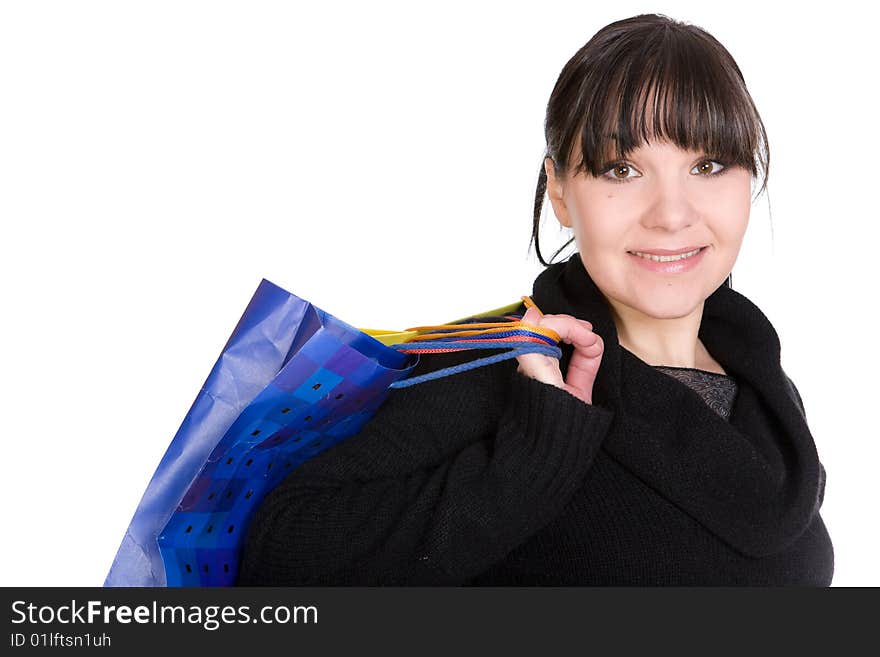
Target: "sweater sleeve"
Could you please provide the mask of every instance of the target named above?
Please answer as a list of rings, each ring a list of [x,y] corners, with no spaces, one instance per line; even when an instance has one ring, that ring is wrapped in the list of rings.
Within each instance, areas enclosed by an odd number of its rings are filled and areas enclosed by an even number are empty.
[[[796,401],[797,406],[806,421],[806,416],[805,407],[801,396],[796,386],[791,378],[786,373],[785,377],[792,399]],[[819,462],[820,473],[819,496],[819,509],[823,505],[826,485],[826,471],[823,464]]]
[[[239,586],[340,585],[459,585],[486,570],[557,515],[581,483],[612,421],[612,411],[585,403],[565,391],[512,371],[507,374],[509,394],[495,421],[480,427],[474,436],[461,429],[460,436],[443,423],[455,401],[449,377],[395,391],[376,416],[359,433],[298,467],[264,498],[248,526],[237,582]],[[487,406],[479,416],[492,414]]]
[[[789,395],[795,402],[799,410],[806,420],[805,407],[799,392],[792,379],[788,375],[784,373],[785,379],[788,386]]]

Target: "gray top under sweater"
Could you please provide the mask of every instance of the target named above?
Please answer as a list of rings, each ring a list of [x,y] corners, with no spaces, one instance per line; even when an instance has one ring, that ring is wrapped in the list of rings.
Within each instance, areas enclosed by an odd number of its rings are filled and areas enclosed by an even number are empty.
[[[735,379],[729,375],[692,368],[687,368],[667,366],[652,366],[656,369],[682,381],[700,395],[709,407],[716,412],[725,420],[729,420],[730,415],[737,391],[737,385]]]

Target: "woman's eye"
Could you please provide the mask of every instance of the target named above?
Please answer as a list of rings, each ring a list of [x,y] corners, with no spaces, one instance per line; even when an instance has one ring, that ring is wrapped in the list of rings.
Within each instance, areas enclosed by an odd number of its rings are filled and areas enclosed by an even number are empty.
[[[603,173],[603,176],[611,181],[620,183],[627,182],[633,178],[639,176],[629,176],[630,173],[635,172],[635,170],[631,165],[621,162],[613,165]]]
[[[725,169],[725,166],[719,162],[712,160],[704,160],[694,167],[698,175],[716,175]],[[713,165],[717,165],[718,168],[713,169]]]

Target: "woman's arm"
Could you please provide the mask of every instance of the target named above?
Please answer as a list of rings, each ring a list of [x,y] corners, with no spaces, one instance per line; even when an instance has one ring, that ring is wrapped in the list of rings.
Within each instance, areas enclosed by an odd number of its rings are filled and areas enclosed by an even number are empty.
[[[792,379],[786,375],[785,376],[792,398],[795,400],[798,407],[805,420],[806,418],[805,407],[799,392]],[[819,463],[820,469],[819,502],[820,509],[824,501],[824,497],[826,481],[826,472],[822,462]]]
[[[580,484],[609,428],[613,412],[581,401],[563,390],[527,377],[507,367],[492,366],[507,382],[506,402],[494,399],[488,385],[470,385],[461,374],[395,391],[360,433],[297,468],[263,500],[248,528],[238,585],[460,585],[489,568],[557,515]]]
[[[789,393],[792,398],[796,403],[801,413],[806,420],[805,408],[801,397],[794,383],[791,378],[786,375],[785,374],[785,378],[789,388]]]

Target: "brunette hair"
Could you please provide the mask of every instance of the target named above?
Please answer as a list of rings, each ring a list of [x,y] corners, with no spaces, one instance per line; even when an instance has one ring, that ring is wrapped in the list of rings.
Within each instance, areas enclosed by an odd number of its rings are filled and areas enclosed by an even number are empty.
[[[658,14],[643,14],[611,23],[597,32],[564,66],[549,97],[544,124],[546,147],[542,160],[535,197],[532,238],[539,261],[546,266],[573,241],[573,237],[546,262],[541,255],[538,233],[547,180],[543,160],[551,158],[556,176],[567,176],[573,149],[580,138],[580,158],[570,173],[584,172],[596,177],[604,173],[605,164],[612,158],[622,159],[649,139],[646,117],[649,98],[653,98],[651,134],[660,139],[666,139],[683,149],[704,151],[712,159],[728,166],[741,165],[750,171],[754,180],[761,171],[764,181],[757,195],[765,191],[769,169],[769,149],[765,128],[746,86],[743,75],[729,52],[704,29]]]

